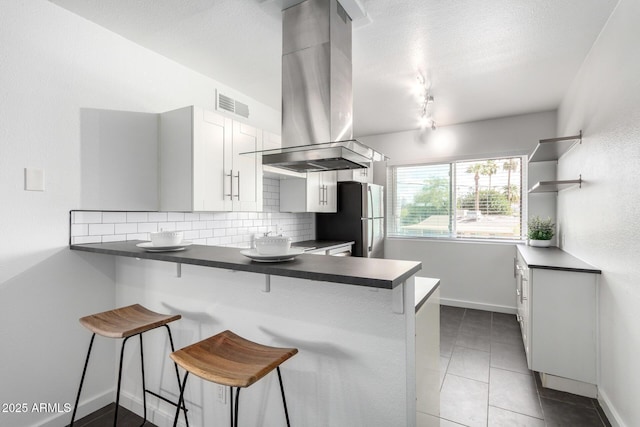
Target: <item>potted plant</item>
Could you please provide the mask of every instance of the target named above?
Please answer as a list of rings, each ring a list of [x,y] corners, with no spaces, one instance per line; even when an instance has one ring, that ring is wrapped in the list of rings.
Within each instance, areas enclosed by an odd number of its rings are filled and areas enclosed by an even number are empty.
[[[555,233],[555,226],[550,217],[543,221],[539,216],[535,216],[528,220],[528,231],[529,245],[539,247],[550,247],[550,242]]]

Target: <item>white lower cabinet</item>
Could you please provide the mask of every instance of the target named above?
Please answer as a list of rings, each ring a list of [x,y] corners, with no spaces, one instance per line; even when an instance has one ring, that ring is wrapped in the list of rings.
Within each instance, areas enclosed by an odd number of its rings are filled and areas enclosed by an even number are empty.
[[[307,178],[289,178],[280,180],[280,212],[318,212],[333,213],[337,212],[337,173],[334,171],[326,171],[324,172],[313,172],[307,173]]]
[[[597,344],[597,273],[575,269],[563,269],[556,266],[534,265],[528,264],[524,256],[517,250],[515,262],[517,308],[517,318],[520,324],[529,369],[541,373],[543,386],[591,397],[596,396]]]
[[[258,154],[248,155],[240,153],[259,151],[262,147],[262,131],[219,114],[195,106],[191,106],[160,114],[159,151],[159,188],[160,210],[169,211],[262,211],[262,171],[261,160]]]

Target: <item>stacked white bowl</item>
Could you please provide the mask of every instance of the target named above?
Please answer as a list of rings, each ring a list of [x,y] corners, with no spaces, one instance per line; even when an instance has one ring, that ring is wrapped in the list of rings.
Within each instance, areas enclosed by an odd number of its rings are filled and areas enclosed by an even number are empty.
[[[154,232],[150,233],[151,243],[152,241],[153,246],[162,247],[178,246],[183,240],[183,232],[179,231],[161,231],[159,232]]]
[[[278,255],[287,254],[291,246],[292,239],[290,237],[280,236],[270,236],[267,235],[258,237],[254,239],[256,251],[261,255]]]

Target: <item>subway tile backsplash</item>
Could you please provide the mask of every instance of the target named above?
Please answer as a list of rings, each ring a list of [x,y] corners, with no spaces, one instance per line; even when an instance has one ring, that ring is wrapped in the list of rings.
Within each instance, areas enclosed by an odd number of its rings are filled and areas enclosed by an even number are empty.
[[[310,213],[279,213],[279,180],[263,178],[263,212],[212,212],[202,213],[180,212],[149,212],[71,211],[71,244],[94,243],[130,240],[149,240],[149,233],[162,230],[177,230],[184,231],[184,239],[197,244],[236,247],[250,247],[254,236],[269,232],[280,232],[296,241],[315,239],[315,216]]]

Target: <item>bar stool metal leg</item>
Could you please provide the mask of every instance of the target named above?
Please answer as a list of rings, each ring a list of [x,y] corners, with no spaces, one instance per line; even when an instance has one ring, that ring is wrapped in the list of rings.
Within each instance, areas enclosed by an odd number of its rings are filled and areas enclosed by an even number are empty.
[[[184,392],[186,387],[187,379],[189,374],[188,370],[185,374],[184,379],[182,383],[182,385],[180,385],[180,381],[178,382],[180,390],[180,393],[178,401],[176,406],[176,414],[174,420],[173,427],[176,427],[179,416],[180,411],[181,407],[183,410],[185,406],[184,403]],[[186,409],[184,413],[187,424],[188,422],[186,419],[187,418]]]
[[[78,391],[73,411],[72,416],[71,422],[69,427],[73,427],[78,406],[82,388],[91,352],[93,343],[95,338],[96,333],[93,333],[90,342],[85,362]]]
[[[146,392],[145,377],[144,364],[143,341],[142,334],[139,334],[140,346],[141,367],[143,398],[143,421],[140,427],[143,427],[146,422],[147,410]]]
[[[163,325],[166,327],[168,333],[170,344],[172,354],[174,351],[175,353],[175,349],[171,331],[168,325]],[[189,424],[187,414],[187,410],[183,400],[181,409],[183,410],[185,419],[186,427],[189,427]],[[179,371],[177,363],[174,362],[175,371],[177,380],[178,387],[180,388],[180,380]],[[178,402],[178,406],[180,409],[180,402]]]
[[[130,337],[126,337],[123,341],[120,354],[119,369],[117,386],[117,390],[115,406],[114,423],[114,427],[117,427],[117,419],[119,407],[120,391],[121,387],[121,383],[123,363],[123,356],[126,343]]]
[[[233,387],[229,387],[231,388],[231,392],[230,409],[232,411],[231,415],[230,426],[233,427],[237,427],[238,425],[239,402],[240,387],[236,387],[236,391],[235,402],[234,404],[233,397]],[[232,412],[235,411],[235,414]]]
[[[280,366],[276,367],[281,391],[283,403],[285,414],[287,425],[289,427],[290,427],[289,415],[288,413],[285,395],[284,391],[282,378],[280,370]]]

